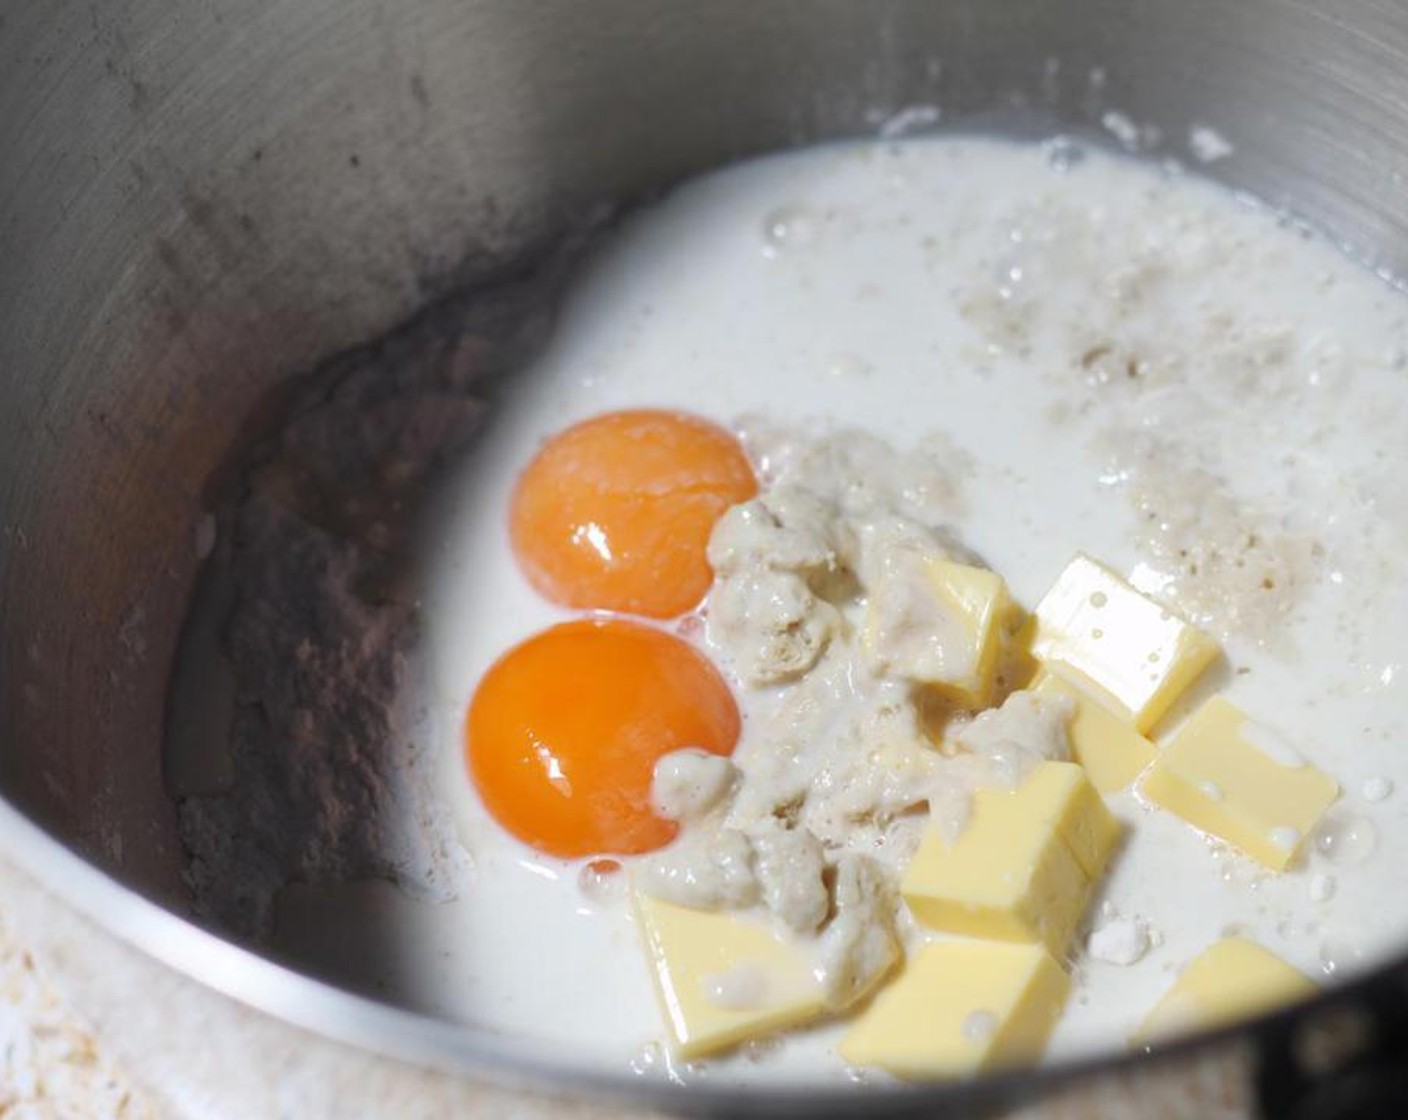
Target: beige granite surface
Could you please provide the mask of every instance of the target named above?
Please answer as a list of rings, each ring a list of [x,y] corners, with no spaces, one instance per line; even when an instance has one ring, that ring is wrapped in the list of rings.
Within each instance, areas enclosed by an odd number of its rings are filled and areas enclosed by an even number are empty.
[[[150,1120],[157,1115],[146,1093],[137,1088],[130,1076],[111,1062],[83,1022],[60,999],[31,952],[18,940],[5,919],[5,906],[0,902],[0,1120],[89,1117],[93,1120]]]
[[[93,926],[12,866],[0,861],[0,907],[7,944],[25,961],[21,1011],[29,1028],[27,1046],[40,1041],[43,1083],[73,1088],[67,1097],[0,1112],[4,1120],[118,1116],[125,1120],[223,1120],[351,1118],[416,1120],[455,1116],[493,1116],[497,1120],[538,1120],[561,1117],[584,1120],[622,1116],[621,1108],[550,1099],[421,1069],[370,1055],[297,1029],[253,1011],[177,973]],[[52,1024],[61,1024],[72,1047],[42,1042]],[[44,1009],[39,1015],[25,1015],[30,1007]]]
[[[556,1100],[420,1069],[371,1055],[289,1026],[247,1008],[167,968],[104,932],[66,907],[24,874],[0,859],[0,1120],[112,1120],[248,1120],[281,1117],[315,1120],[322,1117],[414,1120],[456,1116],[491,1116],[498,1120],[593,1120],[624,1115],[621,1105]],[[1246,1052],[1231,1049],[1217,1058],[1158,1066],[1141,1066],[1093,1084],[1082,1083],[1011,1115],[1010,1120],[1114,1120],[1137,1116],[1166,1120],[1242,1120],[1249,1115],[1249,1064]]]

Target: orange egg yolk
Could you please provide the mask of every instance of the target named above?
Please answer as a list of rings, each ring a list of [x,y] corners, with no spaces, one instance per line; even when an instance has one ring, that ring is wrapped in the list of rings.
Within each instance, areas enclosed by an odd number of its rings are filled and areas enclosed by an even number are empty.
[[[520,565],[535,588],[549,599],[570,607],[618,611],[658,618],[673,618],[700,603],[713,578],[705,552],[712,527],[727,508],[756,494],[757,482],[738,440],[716,425],[688,414],[654,410],[633,410],[605,414],[568,428],[548,442],[521,475],[512,501],[510,535]]]
[[[727,685],[707,659],[686,642],[643,624],[594,619],[565,623],[542,632],[505,654],[485,675],[471,703],[466,724],[466,749],[470,771],[484,805],[502,826],[524,842],[551,855],[571,858],[599,853],[635,854],[660,848],[675,836],[678,825],[654,814],[650,798],[655,762],[664,754],[690,746],[725,756],[733,751],[740,729],[739,712]]]

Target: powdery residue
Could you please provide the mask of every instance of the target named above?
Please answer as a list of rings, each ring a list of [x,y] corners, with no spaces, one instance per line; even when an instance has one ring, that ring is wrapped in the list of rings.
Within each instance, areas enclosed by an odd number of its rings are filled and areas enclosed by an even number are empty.
[[[457,310],[449,331],[433,316],[319,374],[295,403],[281,432],[255,450],[242,474],[242,493],[224,511],[207,580],[221,592],[207,597],[208,610],[229,602],[221,649],[235,684],[229,735],[228,789],[183,797],[180,816],[196,913],[243,937],[268,933],[276,894],[289,882],[319,885],[371,878],[390,879],[417,897],[452,898],[456,874],[466,857],[432,786],[417,675],[412,670],[418,615],[406,546],[413,539],[416,514],[433,478],[475,433],[484,411],[476,389],[486,376],[520,365],[542,326],[540,285],[500,293]]]
[[[1108,460],[1103,481],[1127,496],[1143,567],[1141,585],[1219,636],[1286,650],[1291,622],[1330,568],[1369,562],[1373,538],[1387,532],[1364,513],[1376,496],[1347,469],[1327,470],[1326,458],[1347,429],[1371,430],[1375,411],[1345,391],[1361,371],[1390,364],[1394,355],[1359,350],[1356,338],[1304,325],[1294,301],[1308,299],[1306,292],[1267,294],[1265,278],[1283,269],[1284,242],[1257,239],[1267,215],[1248,222],[1178,187],[1176,175],[1119,198],[1079,202],[1053,195],[1019,203],[995,221],[1009,232],[1002,248],[957,295],[962,315],[992,351],[1022,359],[1047,354],[1046,381],[1058,394],[1051,417],[1085,432]],[[1337,509],[1336,538],[1362,533],[1366,547],[1330,557],[1322,537],[1326,525],[1308,511]]]
[[[1293,611],[1321,575],[1324,548],[1313,534],[1288,528],[1283,517],[1239,501],[1225,481],[1200,466],[1179,466],[1179,456],[1163,454],[1159,445],[1126,440],[1122,458],[1127,465],[1124,482],[1130,502],[1138,513],[1135,542],[1147,559],[1133,581],[1144,590],[1177,603],[1186,616],[1224,638],[1251,635],[1264,643],[1288,626]]]

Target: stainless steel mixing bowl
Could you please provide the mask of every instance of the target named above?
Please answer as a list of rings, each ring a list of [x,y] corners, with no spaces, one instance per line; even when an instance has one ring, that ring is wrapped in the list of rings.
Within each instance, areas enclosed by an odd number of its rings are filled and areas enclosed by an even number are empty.
[[[108,928],[252,1005],[386,1053],[481,1073],[528,1076],[566,1089],[640,1093],[639,1085],[587,1076],[557,1055],[522,1055],[474,1028],[424,1020],[338,994],[221,943],[183,921],[182,854],[161,765],[163,709],[175,642],[199,561],[191,542],[207,483],[269,391],[326,355],[380,333],[429,300],[521,260],[601,203],[635,200],[697,170],[778,146],[867,131],[908,105],[939,105],[946,120],[1022,106],[1072,126],[1095,123],[1110,109],[1160,128],[1166,153],[1185,156],[1189,126],[1207,122],[1236,140],[1236,153],[1212,171],[1324,227],[1389,269],[1408,266],[1408,9],[1386,0],[1138,0],[927,0],[923,2],[562,0],[190,0],[11,0],[0,8],[0,842],[8,856]],[[1304,1016],[1263,1024],[1270,1100],[1304,1100],[1304,1079],[1372,1055],[1302,1063]],[[936,1090],[872,1103],[935,1106],[957,1091]],[[1389,969],[1358,993],[1376,1000],[1403,985]],[[826,1101],[788,1097],[813,1112]]]

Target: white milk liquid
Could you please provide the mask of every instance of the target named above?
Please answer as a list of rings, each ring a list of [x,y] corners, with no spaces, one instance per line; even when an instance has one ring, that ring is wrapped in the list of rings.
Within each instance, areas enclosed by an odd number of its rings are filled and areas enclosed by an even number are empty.
[[[1224,642],[1228,663],[1202,683],[1197,699],[1220,688],[1342,785],[1331,827],[1286,874],[1272,875],[1125,792],[1111,804],[1130,825],[1130,841],[1091,912],[1099,925],[1101,902],[1152,935],[1136,964],[1085,958],[1051,1056],[1120,1046],[1186,960],[1234,926],[1323,982],[1408,944],[1408,901],[1397,863],[1408,847],[1408,685],[1402,629],[1408,618],[1408,487],[1402,480],[1408,419],[1406,299],[1326,244],[1209,184],[1095,152],[1069,166],[1042,146],[957,138],[824,147],[749,162],[693,181],[630,221],[582,273],[543,362],[515,383],[435,540],[439,570],[427,604],[447,797],[456,803],[472,865],[458,903],[406,910],[402,920],[425,955],[394,983],[428,1010],[480,1022],[606,1068],[711,1080],[800,1075],[844,1078],[828,1027],[703,1068],[671,1069],[648,975],[621,892],[581,893],[577,866],[539,857],[500,832],[472,797],[458,738],[466,704],[484,669],[514,643],[566,616],[530,591],[511,558],[505,520],[513,480],[544,438],[578,419],[619,407],[676,406],[728,424],[751,413],[790,425],[862,427],[903,448],[937,434],[963,463],[956,529],[1030,608],[1075,552],[1086,551],[1159,593]]]

